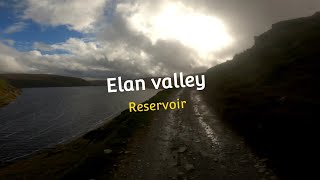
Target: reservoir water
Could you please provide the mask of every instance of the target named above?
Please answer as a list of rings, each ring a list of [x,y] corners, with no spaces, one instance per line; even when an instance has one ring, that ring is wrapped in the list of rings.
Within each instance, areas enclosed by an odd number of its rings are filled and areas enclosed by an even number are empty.
[[[107,87],[59,87],[57,88],[29,88],[23,89],[22,93],[14,102],[7,106],[0,109],[0,164],[22,158],[43,149],[52,147],[60,143],[70,141],[84,134],[89,131],[98,127],[107,122],[113,117],[128,108],[128,102],[131,101],[141,103],[155,95],[159,91],[149,89],[144,91],[117,93],[107,93]]]

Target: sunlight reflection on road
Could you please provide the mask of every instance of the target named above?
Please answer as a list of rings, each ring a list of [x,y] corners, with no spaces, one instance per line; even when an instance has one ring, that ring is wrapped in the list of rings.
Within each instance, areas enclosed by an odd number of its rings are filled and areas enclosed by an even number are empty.
[[[199,93],[195,91],[192,91],[191,94],[191,99],[193,106],[194,113],[197,117],[197,119],[199,122],[201,126],[205,131],[207,136],[211,141],[213,144],[214,145],[219,145],[218,137],[215,134],[212,128],[205,122],[204,123],[204,119],[203,115],[209,113],[210,113],[210,111],[206,105],[203,105],[202,104],[201,108],[199,107],[201,102],[203,104],[203,101]]]

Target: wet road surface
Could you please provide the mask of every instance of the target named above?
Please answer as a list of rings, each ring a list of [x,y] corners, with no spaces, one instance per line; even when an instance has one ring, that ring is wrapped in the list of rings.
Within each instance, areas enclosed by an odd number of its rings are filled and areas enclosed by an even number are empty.
[[[206,104],[200,92],[189,89],[182,89],[172,95],[169,100],[174,101],[178,98],[187,101],[187,105],[185,109],[169,111],[157,111],[150,125],[142,131],[138,132],[137,136],[131,139],[126,152],[122,155],[120,163],[116,165],[116,169],[113,173],[113,179],[141,179],[145,180],[184,179],[201,179],[205,180],[209,179],[220,180],[260,180],[277,179],[273,172],[265,166],[265,159],[260,159],[253,154],[241,138],[237,136],[215,116],[212,109]]]

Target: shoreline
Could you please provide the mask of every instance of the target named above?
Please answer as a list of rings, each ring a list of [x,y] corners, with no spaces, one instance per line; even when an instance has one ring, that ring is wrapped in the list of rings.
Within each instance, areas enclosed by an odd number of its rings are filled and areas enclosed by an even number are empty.
[[[21,90],[11,85],[6,81],[2,79],[0,79],[0,108],[2,108],[14,101],[21,93]]]
[[[125,110],[121,111],[120,111],[109,116],[104,119],[105,122],[101,123],[96,127],[89,130],[88,132],[84,133],[73,139],[65,140],[59,142],[51,147],[43,148],[45,149],[40,149],[28,154],[23,155],[19,157],[16,157],[8,161],[4,162],[0,162],[0,172],[2,168],[6,168],[6,167],[19,162],[22,161],[30,159],[35,156],[39,155],[42,153],[53,150],[61,146],[66,145],[81,138],[86,134],[99,128],[103,126],[107,126],[112,120],[118,116],[120,116],[123,111],[127,111]]]
[[[146,126],[152,117],[153,112],[130,113],[128,109],[123,111],[108,122],[76,139],[70,142],[63,144],[59,144],[52,148],[41,151],[30,156],[7,165],[0,167],[0,179],[51,179],[63,179],[82,178],[86,175],[100,173],[98,172],[114,169],[113,164],[118,161],[118,156],[125,152],[126,146],[136,131]],[[159,102],[165,100],[174,90],[165,90],[159,92],[154,96],[145,102]]]

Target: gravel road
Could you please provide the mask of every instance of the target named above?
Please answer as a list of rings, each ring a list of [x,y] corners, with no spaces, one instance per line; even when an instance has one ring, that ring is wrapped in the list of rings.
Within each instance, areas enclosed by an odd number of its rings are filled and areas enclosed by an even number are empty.
[[[117,166],[112,179],[152,180],[173,179],[182,180],[186,179],[215,180],[259,180],[278,179],[271,170],[265,166],[266,159],[260,159],[250,151],[241,138],[237,136],[221,121],[215,116],[214,112],[210,106],[206,104],[200,92],[192,89],[182,89],[171,95],[168,100],[177,101],[175,99],[186,100],[187,104],[185,109],[166,111],[157,111],[150,124],[137,134],[134,138],[130,139],[127,150],[122,156],[120,161]]]

